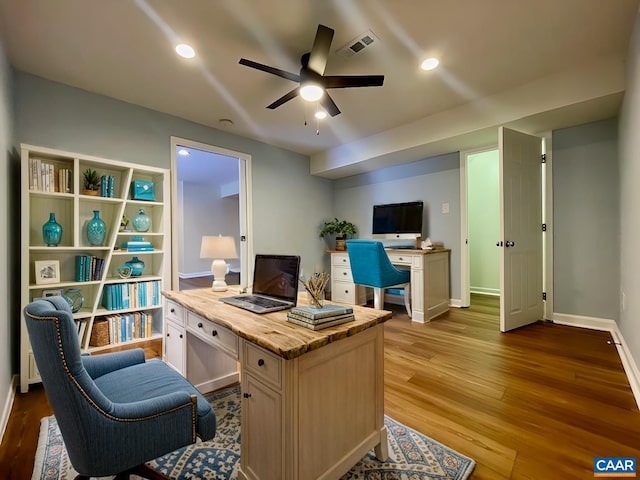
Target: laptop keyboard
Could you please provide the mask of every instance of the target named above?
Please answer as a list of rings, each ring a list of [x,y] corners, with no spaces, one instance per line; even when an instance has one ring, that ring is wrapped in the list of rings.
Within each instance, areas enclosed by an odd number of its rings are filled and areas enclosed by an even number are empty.
[[[275,307],[279,306],[286,305],[286,303],[281,301],[273,300],[257,296],[250,295],[250,296],[243,297],[243,300],[251,303],[255,305],[261,306],[267,308]]]

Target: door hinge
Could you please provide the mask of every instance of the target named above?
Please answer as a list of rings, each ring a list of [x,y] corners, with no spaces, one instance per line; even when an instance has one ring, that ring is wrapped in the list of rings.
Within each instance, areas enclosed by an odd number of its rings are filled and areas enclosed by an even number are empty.
[[[546,163],[546,154],[542,154],[541,157],[541,161],[543,164]]]
[[[547,231],[547,227],[546,223],[543,223],[542,226],[542,231],[545,232]]]
[[[241,237],[240,235],[240,241],[242,242],[246,241],[246,236],[242,235]]]
[[[546,301],[547,299],[547,295],[545,291],[544,293],[543,291],[542,296],[543,301]]]

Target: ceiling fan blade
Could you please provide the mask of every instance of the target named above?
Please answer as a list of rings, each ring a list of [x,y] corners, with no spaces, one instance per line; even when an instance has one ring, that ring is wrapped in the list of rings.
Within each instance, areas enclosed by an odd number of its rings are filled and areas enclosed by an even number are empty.
[[[382,86],[384,81],[384,75],[363,75],[361,76],[327,76],[323,77],[323,84],[326,89],[333,88],[369,87],[376,86]]]
[[[272,109],[274,109],[294,98],[299,94],[299,87],[297,87],[283,96],[278,99],[271,104],[267,106],[267,108]]]
[[[323,25],[319,24],[312,49],[309,58],[307,68],[308,68],[321,75],[323,74],[326,66],[330,50],[332,39],[334,34],[334,30]]]
[[[321,106],[333,117],[341,113],[341,112],[326,90],[320,101]]]
[[[241,64],[253,68],[296,82],[300,82],[300,75],[292,73],[272,67],[255,62],[247,59],[241,58],[239,62]]]

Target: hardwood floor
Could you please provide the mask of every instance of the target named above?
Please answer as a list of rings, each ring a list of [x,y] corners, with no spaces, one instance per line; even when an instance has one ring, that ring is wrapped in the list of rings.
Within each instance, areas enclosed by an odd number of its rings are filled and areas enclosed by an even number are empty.
[[[402,307],[387,306],[394,309],[394,317],[385,324],[385,414],[474,459],[477,463],[472,480],[527,479],[537,480],[558,479],[567,480],[593,478],[593,458],[597,456],[623,456],[640,458],[640,416],[615,347],[606,343],[612,337],[607,333],[541,322],[506,334],[499,333],[497,298],[474,296],[470,309],[453,309],[447,314],[425,325],[410,322]],[[36,386],[27,394],[17,394],[0,450],[0,471],[9,479],[29,479],[31,474],[41,417],[51,414],[42,388]]]
[[[614,345],[607,344],[611,334],[542,322],[504,334],[499,333],[498,298],[475,296],[470,309],[452,309],[448,314],[425,325],[412,324],[400,309],[394,311],[394,318],[385,325],[385,413],[456,450],[473,458],[477,463],[472,479],[593,479],[593,458],[599,456],[619,456],[640,457],[640,415]]]

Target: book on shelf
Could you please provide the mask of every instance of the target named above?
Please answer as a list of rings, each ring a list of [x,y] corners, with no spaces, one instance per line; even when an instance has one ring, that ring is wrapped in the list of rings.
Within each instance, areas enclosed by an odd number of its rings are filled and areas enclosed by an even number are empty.
[[[349,306],[330,304],[326,304],[320,309],[308,306],[297,306],[292,308],[290,312],[313,320],[340,315],[353,313],[353,308]]]
[[[110,315],[100,318],[108,321],[109,344],[117,344],[138,339],[151,337],[153,333],[152,328],[152,314],[144,312],[133,312],[117,315]]]
[[[133,309],[160,305],[160,283],[156,280],[150,281],[126,283],[109,284],[104,286],[102,300],[101,304],[105,309],[110,310]]]
[[[102,175],[100,183],[100,196],[103,197],[113,198],[114,182],[114,176],[110,175]]]
[[[315,331],[335,326],[353,321],[355,318],[353,314],[346,314],[330,317],[321,322],[310,322],[308,318],[299,316],[290,312],[287,315],[287,321],[296,325],[304,327]]]
[[[75,258],[75,281],[83,282],[86,281],[99,281],[102,277],[104,265],[104,259],[95,256],[83,255],[77,255]]]
[[[127,249],[128,252],[141,252],[154,251],[154,247],[152,246],[128,246]]]
[[[60,183],[56,173],[55,166],[45,160],[31,157],[33,158],[29,158],[29,188],[32,190],[46,192],[58,192],[63,191],[60,187]]]

